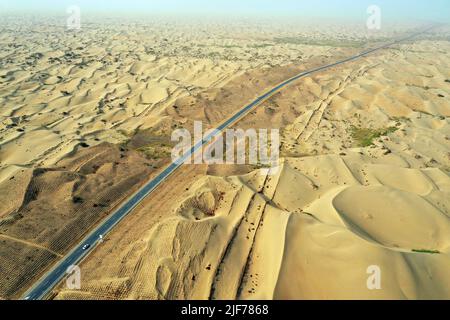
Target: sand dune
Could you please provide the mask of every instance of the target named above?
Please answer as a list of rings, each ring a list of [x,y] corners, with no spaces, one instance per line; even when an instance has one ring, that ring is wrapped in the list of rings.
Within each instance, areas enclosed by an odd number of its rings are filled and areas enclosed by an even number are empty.
[[[17,21],[4,19],[5,31],[0,38],[2,46],[2,69],[0,73],[0,101],[3,107],[0,113],[0,156],[2,160],[0,170],[0,182],[10,177],[15,166],[45,166],[52,165],[77,148],[80,143],[95,145],[101,142],[121,143],[137,131],[158,127],[165,121],[165,109],[173,105],[178,98],[192,96],[203,91],[220,88],[231,80],[249,70],[284,65],[308,59],[304,53],[308,52],[310,56],[328,55],[327,49],[302,43],[273,45],[274,35],[270,34],[255,39],[251,36],[259,27],[252,26],[248,31],[237,25],[226,31],[224,25],[215,24],[208,33],[204,33],[200,26],[181,24],[167,28],[167,22],[162,27],[158,21],[135,25],[132,31],[125,25],[119,27],[98,19],[85,22],[87,26],[78,33],[73,34],[51,20],[42,20],[37,25],[23,23],[15,28]],[[32,150],[37,140],[41,145],[38,150]],[[31,30],[37,30],[39,36],[33,37]]]
[[[304,79],[268,99],[235,126],[241,128],[278,128],[281,133],[281,166],[273,177],[254,165],[230,166],[184,166],[129,215],[82,264],[82,290],[68,290],[62,283],[51,297],[63,299],[450,299],[448,266],[450,251],[450,140],[450,45],[445,39],[448,27],[422,37]],[[9,20],[0,37],[0,105],[0,245],[0,298],[16,298],[128,195],[169,163],[171,150],[170,133],[176,128],[190,128],[196,119],[211,128],[273,86],[302,71],[341,59],[405,31],[401,28],[374,36],[354,26],[299,26],[262,23],[194,24],[178,22],[144,21],[118,26],[110,22],[88,21],[80,33],[70,33],[52,19],[37,24]],[[377,265],[381,271],[381,291],[367,288],[368,267]]]
[[[229,178],[206,177],[192,185],[173,216],[154,228],[139,251],[138,267],[129,274],[128,297],[143,299],[322,299],[368,299],[377,298],[400,299],[428,299],[449,297],[447,266],[449,262],[450,243],[449,234],[449,205],[440,202],[449,192],[450,177],[438,169],[403,169],[402,175],[418,185],[424,180],[429,181],[431,187],[426,193],[416,190],[403,191],[392,184],[380,182],[382,178],[390,179],[390,172],[398,168],[385,164],[382,171],[379,164],[368,164],[367,174],[375,172],[380,179],[364,185],[352,172],[356,169],[347,163],[362,161],[363,157],[356,152],[345,157],[325,156],[317,158],[287,159],[278,176],[266,177],[257,172]],[[367,267],[378,264],[383,272],[383,291],[371,291],[366,288]],[[95,292],[102,292],[95,281],[87,285]],[[438,250],[440,254],[413,252],[415,250]],[[75,293],[62,292],[60,298],[66,298]]]

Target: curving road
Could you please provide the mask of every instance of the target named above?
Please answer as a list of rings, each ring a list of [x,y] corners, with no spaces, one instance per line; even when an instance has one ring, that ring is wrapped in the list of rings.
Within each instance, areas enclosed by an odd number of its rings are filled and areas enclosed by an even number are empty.
[[[261,103],[265,101],[283,88],[289,85],[297,80],[318,72],[359,59],[369,54],[389,47],[404,41],[409,40],[430,30],[435,27],[431,27],[424,30],[386,44],[360,53],[354,56],[336,62],[303,72],[283,82],[256,99],[256,100],[244,107],[216,128],[216,132],[209,135],[203,141],[199,142],[188,152],[180,157],[177,162],[171,164],[157,176],[147,183],[104,220],[99,226],[92,231],[64,257],[42,277],[23,295],[23,299],[28,300],[37,300],[44,299],[59,282],[65,277],[67,269],[73,265],[77,264],[87,256],[92,251],[102,238],[106,235],[138,205],[183,164],[185,160],[205,145],[220,132],[241,119],[253,109]]]

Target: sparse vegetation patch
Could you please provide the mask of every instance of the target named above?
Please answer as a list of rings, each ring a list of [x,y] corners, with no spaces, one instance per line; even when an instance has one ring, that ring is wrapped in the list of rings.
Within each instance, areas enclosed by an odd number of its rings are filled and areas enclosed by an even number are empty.
[[[361,128],[356,127],[352,125],[351,132],[352,136],[357,146],[362,147],[368,147],[374,145],[374,140],[387,135],[394,132],[399,129],[396,127],[391,127],[379,129]]]
[[[286,44],[309,45],[318,46],[341,47],[348,47],[359,48],[365,46],[366,42],[359,40],[355,40],[333,39],[314,39],[303,37],[279,37],[274,39],[275,42],[279,44]]]
[[[420,253],[433,254],[440,254],[441,252],[437,250],[433,250],[419,249],[413,249],[412,251],[416,253]]]

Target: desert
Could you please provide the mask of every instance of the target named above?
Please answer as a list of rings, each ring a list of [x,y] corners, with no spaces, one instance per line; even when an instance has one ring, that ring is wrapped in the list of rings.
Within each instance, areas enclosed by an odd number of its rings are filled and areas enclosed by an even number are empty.
[[[69,289],[62,280],[46,298],[55,299],[267,300],[330,299],[450,299],[450,79],[450,27],[441,24],[417,37],[302,78],[270,96],[231,126],[236,129],[280,129],[280,160],[275,174],[258,164],[191,164],[182,166],[117,224],[79,264],[82,276],[81,289]],[[191,129],[197,120],[210,130],[275,86],[303,72],[338,61],[428,26],[420,24],[393,25],[376,33],[351,24],[315,24],[259,20],[205,21],[129,18],[120,22],[97,18],[84,18],[81,30],[66,30],[64,19],[35,17],[27,19],[2,19],[0,39],[0,299],[21,299],[32,286],[129,198],[171,164],[172,131],[182,128]],[[372,290],[367,284],[373,265],[382,271],[381,290]]]

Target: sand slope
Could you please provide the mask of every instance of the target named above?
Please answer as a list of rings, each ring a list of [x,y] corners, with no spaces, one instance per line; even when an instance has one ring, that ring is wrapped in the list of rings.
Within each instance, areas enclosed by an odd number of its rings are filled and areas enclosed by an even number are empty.
[[[298,159],[287,159],[277,176],[265,176],[256,171],[247,175],[227,178],[206,177],[194,183],[176,211],[176,216],[166,220],[152,230],[141,249],[136,267],[127,279],[127,297],[142,299],[364,299],[438,299],[450,297],[447,268],[450,261],[450,227],[448,198],[450,178],[439,169],[401,169],[402,177],[411,181],[412,186],[428,182],[428,190],[406,190],[400,179],[398,184],[380,182],[384,178],[389,182],[391,169],[396,170],[393,166],[368,163],[364,170],[370,176],[377,174],[377,178],[365,185],[353,172],[355,168],[349,163],[361,161],[363,157],[356,152],[345,157],[327,156]],[[382,290],[369,290],[366,285],[367,268],[373,264],[382,269]],[[438,250],[441,254],[419,253],[412,250]],[[99,290],[98,283],[94,282],[86,286]],[[62,292],[60,298],[70,297],[69,293]],[[108,286],[116,287],[109,281]],[[122,287],[125,279],[119,282]]]
[[[0,276],[5,281],[0,282],[0,296],[7,298],[15,298],[33,283],[39,275],[58,259],[62,257],[85,233],[108,214],[110,210],[138,187],[155,172],[154,166],[158,163],[144,158],[138,153],[105,143],[95,147],[84,149],[59,162],[53,168],[44,168],[28,169],[22,168],[11,178],[0,184],[2,195],[9,195],[11,200],[1,202],[0,211]]]

